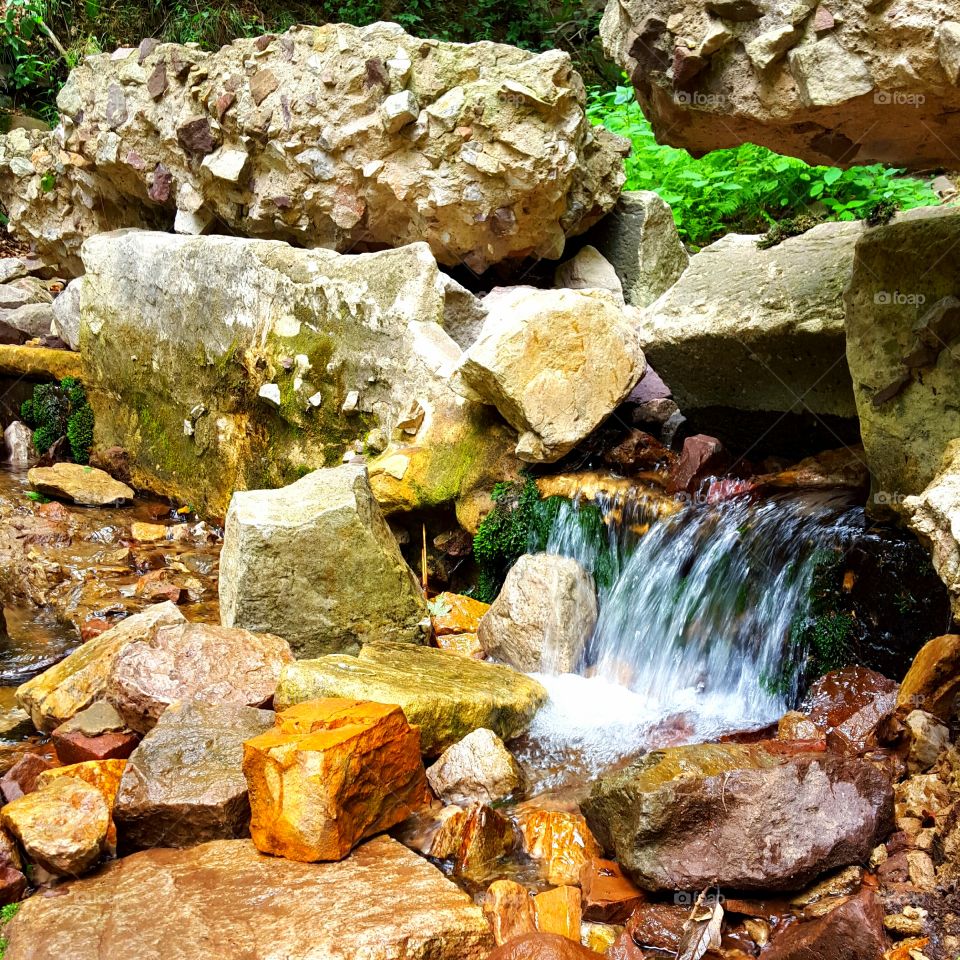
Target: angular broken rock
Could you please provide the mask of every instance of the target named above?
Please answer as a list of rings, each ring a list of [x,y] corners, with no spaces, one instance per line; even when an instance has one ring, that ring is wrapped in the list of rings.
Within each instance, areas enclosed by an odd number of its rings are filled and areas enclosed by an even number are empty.
[[[516,760],[492,730],[480,728],[470,733],[461,741],[447,748],[427,771],[427,779],[434,793],[446,802],[455,804],[492,803],[502,800],[521,790],[524,782],[523,774]]]
[[[478,629],[479,640],[486,654],[525,672],[570,673],[575,671],[598,619],[596,591],[592,576],[573,559],[551,554],[529,554],[521,557],[510,570],[499,596],[481,620]]]
[[[354,652],[367,640],[377,638],[420,643],[427,606],[420,586],[405,560],[371,493],[365,466],[348,465],[314,471],[290,486],[275,490],[236,492],[228,512],[220,564],[220,603],[223,624],[283,635],[298,656],[307,657],[344,650]]]
[[[486,891],[483,902],[483,910],[491,926],[496,943],[498,947],[516,937],[536,931],[533,903],[530,891],[515,881],[500,879],[493,882]]]
[[[624,875],[617,862],[594,857],[584,862],[580,870],[579,883],[582,895],[584,920],[612,924],[626,923],[637,905],[645,901],[645,895]]]
[[[128,644],[145,639],[156,625],[182,623],[186,620],[174,604],[165,602],[147,608],[144,612],[128,617],[110,629],[88,641],[67,657],[43,673],[19,687],[16,692],[17,702],[29,713],[36,729],[49,733],[78,713],[104,697],[116,657]]]
[[[603,852],[583,816],[578,812],[541,806],[534,800],[515,809],[515,820],[520,833],[524,852],[532,859],[539,862],[545,879],[552,884],[578,884],[582,868],[589,859],[601,856]]]
[[[948,634],[930,640],[917,654],[900,686],[897,697],[897,713],[905,715],[916,709],[922,710],[946,722],[950,722],[956,711],[956,700],[960,692],[960,635]]]
[[[584,85],[566,53],[555,50],[536,54],[498,43],[455,44],[412,37],[395,24],[343,25],[297,26],[259,48],[257,39],[240,39],[211,54],[172,44],[158,44],[139,65],[122,56],[95,55],[73,70],[58,98],[64,138],[37,135],[33,148],[12,153],[8,172],[0,150],[0,199],[21,234],[74,270],[79,243],[93,233],[152,222],[167,230],[187,190],[234,233],[287,240],[299,246],[353,250],[359,242],[392,247],[426,239],[440,260],[452,266],[465,261],[477,273],[502,260],[560,256],[566,237],[583,231],[612,207],[624,179],[621,140],[586,119]],[[217,150],[247,151],[249,174],[236,183],[211,176],[198,161]],[[178,187],[144,200],[160,166]],[[43,192],[40,178],[58,164],[55,190]],[[55,210],[74,210],[68,224],[53,220]],[[332,76],[343,82],[333,96]]]
[[[622,303],[624,296],[622,284],[612,264],[592,245],[584,245],[574,257],[558,266],[554,275],[554,287],[577,290],[588,289],[605,289]]]
[[[135,497],[135,492],[126,484],[116,480],[105,472],[93,467],[72,463],[61,462],[49,467],[35,467],[28,471],[28,481],[33,489],[48,496],[87,506],[113,506],[126,503]]]
[[[653,753],[621,771],[601,776],[581,807],[593,832],[637,884],[646,890],[696,890],[714,884],[742,890],[788,890],[801,888],[827,869],[867,860],[876,843],[892,827],[893,797],[889,773],[864,759],[816,752],[770,753],[761,745],[717,744],[670,748]],[[765,839],[762,844],[744,843],[751,830]],[[811,809],[819,811],[816,818],[808,816]]]
[[[237,944],[253,956],[270,956],[280,944],[289,957],[352,955],[377,960],[486,960],[494,942],[481,909],[433,866],[388,837],[379,837],[358,848],[349,858],[339,863],[307,864],[261,855],[248,840],[215,841],[185,850],[149,850],[116,861],[91,878],[62,888],[57,898],[32,897],[4,931],[9,943],[6,960],[98,960],[122,955],[148,958],[161,943],[164,960],[196,960],[200,944],[205,960],[237,960]]]
[[[480,662],[432,648],[393,642],[366,643],[358,657],[339,655],[294,662],[283,668],[274,699],[278,712],[295,704],[326,697],[342,697],[400,705],[410,723],[420,729],[421,749],[425,755],[436,755],[479,727],[488,728],[505,741],[524,733],[536,711],[547,701],[547,692],[540,683],[509,667]]]
[[[418,735],[397,706],[335,698],[305,702],[277,714],[275,727],[248,740],[243,746],[243,772],[249,785],[252,839],[261,852],[305,862],[344,859],[361,840],[400,823],[424,802],[426,785]]]
[[[156,725],[130,756],[121,782],[114,814],[120,840],[132,849],[191,846],[211,840],[246,837],[249,833],[250,809],[242,766],[244,741],[274,726],[273,712],[232,704],[176,703],[167,708]]]
[[[93,785],[65,775],[44,787],[6,805],[0,812],[0,821],[20,842],[28,859],[51,873],[63,876],[77,876],[93,866],[105,850],[110,822],[110,810],[104,794]]]
[[[489,314],[478,340],[466,351],[458,370],[467,391],[493,405],[520,434],[516,455],[529,462],[555,462],[571,450],[597,427],[624,401],[645,371],[645,362],[634,326],[615,296],[606,290],[539,290],[529,287],[498,288],[483,300]]]
[[[106,697],[121,715],[129,728],[143,734],[152,729],[166,708],[175,701],[199,701],[214,704],[233,704],[257,707],[268,703],[273,695],[282,667],[293,660],[288,643],[279,637],[269,634],[199,623],[159,625],[144,638],[128,644],[116,655],[106,689]]]

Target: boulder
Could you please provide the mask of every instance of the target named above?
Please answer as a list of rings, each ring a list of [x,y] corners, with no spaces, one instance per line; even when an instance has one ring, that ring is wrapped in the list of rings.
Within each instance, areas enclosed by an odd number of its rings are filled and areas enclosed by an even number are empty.
[[[523,886],[515,881],[501,879],[493,882],[486,891],[483,900],[483,910],[490,924],[496,944],[500,946],[516,937],[536,932],[533,901],[530,892]]]
[[[16,693],[17,701],[30,715],[36,728],[43,732],[50,732],[78,713],[104,697],[116,657],[128,644],[145,639],[156,625],[182,623],[186,620],[173,603],[166,602],[148,607],[145,611],[127,618],[84,644],[67,657],[43,673],[19,687]]]
[[[374,471],[377,494],[391,510],[455,503],[505,475],[502,459],[516,445],[516,436],[484,405],[455,394],[447,376],[460,360],[461,350],[443,329],[447,297],[436,261],[424,243],[369,254],[342,256],[327,250],[302,250],[280,243],[219,236],[195,237],[128,231],[93,237],[82,248],[87,273],[81,288],[81,340],[87,368],[84,380],[95,416],[98,448],[125,447],[134,486],[192,504],[204,513],[223,518],[234,490],[274,488],[291,482],[310,470],[341,462],[346,454],[382,452],[383,468]]]
[[[464,805],[475,803],[495,803],[523,790],[524,777],[518,763],[493,731],[479,727],[457,743],[447,748],[425,774],[433,792],[445,802]]]
[[[277,714],[275,727],[249,739],[243,746],[243,771],[249,786],[251,814],[250,829],[255,846],[262,852],[304,862],[344,859],[359,842],[399,823],[424,802],[426,786],[418,736],[398,706],[334,698],[305,702]]]
[[[497,288],[483,300],[489,314],[478,339],[465,353],[458,369],[467,393],[493,405],[521,435],[516,450],[519,459],[531,462],[553,462],[564,456],[599,425],[625,400],[645,371],[645,362],[631,321],[613,294],[605,290],[540,290],[530,287]]]
[[[0,195],[20,234],[61,255],[75,253],[77,222],[91,217],[76,209],[85,194],[103,192],[119,200],[111,218],[115,226],[133,226],[149,216],[186,233],[201,232],[214,217],[239,234],[282,238],[300,246],[350,250],[360,245],[394,247],[424,238],[447,266],[464,263],[477,273],[502,260],[560,256],[567,236],[584,231],[613,206],[624,180],[621,139],[593,127],[584,112],[585,89],[567,54],[554,49],[540,55],[497,43],[458,44],[412,37],[396,24],[295,26],[279,37],[239,39],[213,53],[161,43],[143,57],[135,50],[85,58],[59,95],[62,136],[39,141],[51,152],[62,146],[73,161],[60,167],[55,190],[39,198],[37,184],[52,160],[35,150],[30,163]],[[68,212],[66,228],[54,229],[48,220],[52,197]]]
[[[100,789],[77,778],[67,776],[58,778],[48,785],[6,805],[0,811],[0,821],[19,841],[28,859],[54,875],[75,876],[83,873],[97,862],[106,849],[108,831],[111,825],[109,804]]]
[[[444,592],[437,595],[430,603],[431,619],[434,633],[436,637],[469,633],[476,633],[483,615],[488,611],[490,605],[468,596]]]
[[[922,492],[915,496],[908,496],[903,500],[902,511],[910,528],[929,550],[934,568],[949,592],[954,621],[960,620],[960,438],[948,442],[944,451],[939,471]]]
[[[3,435],[6,455],[4,460],[14,467],[25,467],[35,455],[32,439],[32,430],[20,421],[15,421],[4,428]]]
[[[890,17],[883,3],[837,0],[826,7],[811,0],[801,3],[724,0],[686,0],[682,2],[629,0],[609,3],[600,28],[605,52],[629,73],[645,116],[651,120],[658,141],[685,148],[697,156],[711,150],[753,142],[814,164],[843,165],[882,162],[922,170],[951,165],[950,146],[958,135],[957,40],[960,30],[952,8],[920,7],[912,17]]]
[[[505,741],[525,732],[536,710],[547,701],[547,692],[538,682],[506,666],[479,662],[435,649],[394,642],[366,643],[357,657],[335,655],[288,664],[281,673],[274,700],[278,712],[301,702],[326,697],[342,697],[400,705],[410,723],[419,727],[423,754],[435,756],[477,728],[488,728]]]
[[[920,209],[899,214],[891,223],[866,231],[857,245],[852,274],[844,295],[846,319],[847,352],[864,447],[873,482],[871,506],[879,511],[902,508],[905,497],[921,495],[936,477],[950,442],[960,436],[960,408],[955,341],[960,334],[960,303],[955,303],[954,277],[960,265],[960,211],[947,207]],[[935,266],[929,262],[929,250],[940,251]]]
[[[510,570],[499,596],[480,622],[478,636],[485,653],[525,672],[570,673],[576,670],[598,618],[596,591],[592,576],[574,559],[551,554],[529,554],[521,557]]]
[[[575,256],[557,267],[554,276],[554,286],[559,289],[570,289],[574,290],[593,289],[607,290],[620,302],[624,302],[624,297],[622,284],[612,264],[593,246],[588,244],[582,247]]]
[[[868,761],[853,757],[800,750],[771,752],[761,745],[717,744],[670,748],[655,752],[623,770],[601,776],[580,806],[597,838],[638,885],[647,890],[700,890],[713,884],[741,890],[791,890],[801,888],[827,869],[865,860],[892,825],[893,799],[889,774]],[[762,838],[762,842],[749,842],[749,837]]]
[[[404,558],[372,495],[364,466],[348,465],[314,471],[288,487],[272,490],[239,492],[234,495],[227,518],[220,564],[220,603],[223,624],[276,633],[287,639],[297,656],[307,657],[342,651],[356,652],[367,639],[379,638],[417,643],[422,641],[422,621],[429,615],[422,591]]]
[[[811,720],[826,736],[829,747],[842,752],[861,752],[877,746],[877,729],[893,714],[897,702],[898,684],[875,671],[863,667],[851,666],[830,672],[814,682],[809,689],[805,703],[805,711]]]
[[[638,308],[645,307],[668,291],[677,281],[688,265],[690,258],[679,237],[671,208],[658,194],[651,191],[628,191],[621,194],[613,211],[589,232],[588,239],[613,267],[622,285],[622,291],[627,303]]]
[[[68,344],[71,350],[76,351],[80,349],[80,294],[83,278],[78,278],[71,281],[53,303],[52,334]]]
[[[3,323],[22,333],[27,340],[40,339],[50,336],[54,318],[52,305],[48,303],[26,304],[11,311],[0,311],[0,317]]]
[[[515,937],[493,951],[486,960],[596,960],[597,954],[578,943],[560,934],[536,932]]]
[[[874,891],[869,887],[822,916],[796,923],[773,937],[770,945],[764,952],[764,960],[811,960],[883,960],[886,954],[887,944],[883,923],[884,911]]]
[[[603,852],[589,828],[583,816],[578,812],[541,805],[541,801],[533,800],[514,810],[514,818],[520,834],[523,849],[526,855],[537,862],[545,879],[551,884],[574,885],[579,883],[581,871],[587,861],[600,856]]]
[[[906,715],[917,709],[925,711],[941,720],[949,723],[956,713],[957,698],[960,693],[960,635],[949,634],[932,639],[919,651],[899,688],[897,699],[897,714]]]
[[[132,500],[136,493],[126,484],[116,480],[105,472],[94,467],[72,463],[60,462],[48,467],[34,467],[28,471],[28,481],[35,491],[51,497],[86,506],[117,506]]]
[[[250,809],[246,782],[241,768],[244,741],[274,726],[274,713],[234,704],[177,703],[169,706],[129,759],[119,789],[114,816],[122,843],[129,849],[191,846],[211,840],[249,836]]]
[[[215,704],[233,704],[257,707],[267,704],[272,698],[282,667],[293,659],[288,643],[275,635],[200,623],[157,625],[144,639],[134,640],[117,653],[106,688],[106,696],[132,730],[144,734],[153,728],[166,708],[175,701],[197,701]]]
[[[112,863],[89,879],[62,887],[57,898],[35,897],[28,901],[4,931],[9,943],[6,960],[95,960],[127,954],[145,958],[161,949],[165,960],[235,960],[239,944],[253,956],[268,956],[280,946],[291,957],[351,955],[376,960],[485,960],[494,943],[481,909],[428,862],[387,837],[379,837],[362,846],[340,863],[306,864],[261,855],[247,840],[214,841],[184,850],[157,849],[138,853]]]
[[[863,229],[859,223],[825,223],[764,251],[758,248],[756,236],[729,234],[697,253],[675,285],[642,312],[638,330],[645,355],[661,377],[671,385],[676,401],[684,412],[716,406],[752,411],[809,411],[817,415],[856,416],[856,408],[845,355],[846,345],[842,293],[851,275],[855,245]]]

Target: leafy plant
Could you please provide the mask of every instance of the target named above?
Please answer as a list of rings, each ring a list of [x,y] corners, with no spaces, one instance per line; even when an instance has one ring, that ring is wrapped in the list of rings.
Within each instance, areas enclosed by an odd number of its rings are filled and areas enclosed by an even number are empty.
[[[0,911],[0,931],[2,931],[6,926],[16,915],[21,907],[21,903],[12,903],[4,906]],[[0,960],[4,957],[8,944],[7,938],[0,933]]]
[[[21,404],[21,415],[26,424],[33,430],[33,445],[40,454],[46,453],[61,438],[66,436],[74,462],[85,464],[89,462],[89,455],[93,440],[94,417],[81,384],[74,378],[65,378],[59,383],[38,384],[34,389],[32,396]]]
[[[731,231],[764,232],[773,224],[805,215],[822,215],[829,220],[853,220],[863,218],[882,205],[888,211],[937,204],[938,198],[925,182],[902,176],[903,171],[877,164],[844,170],[827,166],[814,166],[749,143],[734,149],[716,150],[696,160],[685,150],[659,144],[630,87],[619,86],[611,92],[591,89],[587,112],[592,121],[632,141],[632,152],[625,162],[628,190],[653,190],[671,205],[681,238],[696,249]]]

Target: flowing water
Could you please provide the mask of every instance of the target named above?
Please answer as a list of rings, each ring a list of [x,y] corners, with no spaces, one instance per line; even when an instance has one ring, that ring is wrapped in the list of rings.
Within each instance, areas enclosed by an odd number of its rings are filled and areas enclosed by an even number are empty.
[[[623,501],[599,504],[605,516],[619,519],[608,524],[606,539],[596,537],[596,526],[584,522],[584,506],[574,501],[562,508],[546,550],[575,558],[588,569],[598,570],[600,616],[578,675],[539,677],[551,692],[551,702],[535,720],[530,741],[537,743],[538,767],[572,749],[578,757],[578,775],[588,775],[651,746],[699,739],[771,723],[789,709],[796,693],[801,652],[790,648],[791,625],[804,614],[817,554],[846,545],[864,528],[863,512],[843,494],[816,494],[755,501],[748,497],[691,505],[676,514],[647,524],[642,505]]]

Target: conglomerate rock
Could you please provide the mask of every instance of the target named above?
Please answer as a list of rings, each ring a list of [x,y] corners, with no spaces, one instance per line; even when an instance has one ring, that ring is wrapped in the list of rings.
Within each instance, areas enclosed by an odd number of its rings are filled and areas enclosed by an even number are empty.
[[[440,261],[453,266],[465,261],[475,272],[501,260],[561,255],[566,236],[583,231],[613,206],[624,178],[620,161],[623,141],[592,125],[584,113],[585,90],[567,54],[555,50],[537,54],[489,41],[466,45],[411,37],[396,24],[378,23],[365,27],[338,24],[293,27],[281,36],[240,39],[214,53],[146,39],[140,46],[89,57],[73,71],[57,100],[62,124],[48,136],[20,131],[0,148],[0,197],[19,233],[69,269],[78,270],[77,254],[82,237],[118,227],[155,225],[200,234],[215,218],[239,233],[340,250],[427,241]]]
[[[641,104],[659,139],[697,154],[750,141],[819,165],[885,162],[922,169],[955,164],[954,144],[960,132],[960,14],[950,0],[924,0],[892,5],[874,0],[835,0],[827,5],[811,0],[609,0],[600,29],[607,53],[628,70]]]

